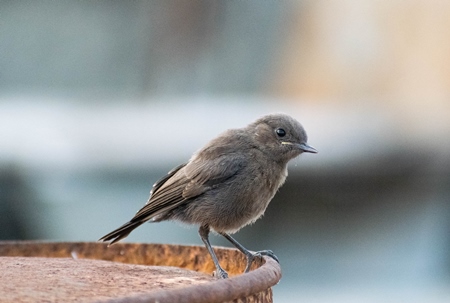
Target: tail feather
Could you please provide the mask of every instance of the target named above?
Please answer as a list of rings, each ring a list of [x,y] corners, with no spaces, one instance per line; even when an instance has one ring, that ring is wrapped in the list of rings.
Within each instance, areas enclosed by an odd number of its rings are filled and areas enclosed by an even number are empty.
[[[109,246],[127,237],[131,232],[132,231],[139,226],[144,223],[143,221],[139,221],[133,222],[130,221],[113,231],[104,236],[97,241],[101,241],[106,242],[110,241],[111,242],[107,245]]]

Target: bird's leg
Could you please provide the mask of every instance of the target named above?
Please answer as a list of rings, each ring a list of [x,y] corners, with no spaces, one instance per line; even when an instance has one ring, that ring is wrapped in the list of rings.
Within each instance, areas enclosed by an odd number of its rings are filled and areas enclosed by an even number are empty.
[[[216,275],[221,278],[226,279],[224,278],[229,278],[227,273],[220,265],[217,257],[209,241],[209,235],[210,229],[208,225],[204,225],[199,227],[199,234],[201,238],[209,252],[214,263],[216,268]]]
[[[276,255],[270,250],[265,250],[256,252],[252,252],[248,250],[227,233],[219,233],[223,236],[229,241],[239,250],[246,256],[247,260],[247,264],[244,272],[248,272],[250,269],[254,259],[257,257],[265,256],[269,256],[270,257],[279,263],[279,261]]]

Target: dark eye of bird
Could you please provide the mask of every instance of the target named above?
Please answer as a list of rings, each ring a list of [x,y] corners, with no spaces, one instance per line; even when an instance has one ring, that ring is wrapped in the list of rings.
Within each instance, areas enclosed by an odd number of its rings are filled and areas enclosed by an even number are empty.
[[[279,128],[277,129],[276,130],[276,134],[280,137],[284,137],[286,135],[286,131],[284,129],[280,128]]]

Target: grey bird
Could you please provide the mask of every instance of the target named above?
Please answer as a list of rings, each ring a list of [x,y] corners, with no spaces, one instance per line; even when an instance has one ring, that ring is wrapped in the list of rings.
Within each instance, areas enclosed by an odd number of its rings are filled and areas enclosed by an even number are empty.
[[[269,203],[288,175],[287,166],[289,161],[304,152],[317,153],[317,150],[307,144],[307,135],[301,124],[293,118],[285,114],[272,114],[261,117],[244,128],[227,130],[194,154],[188,162],[178,166],[153,185],[148,201],[130,221],[101,238],[99,241],[110,241],[110,245],[128,236],[131,231],[147,221],[156,222],[167,220],[176,220],[187,223],[199,225],[199,234],[211,256],[216,268],[216,277],[227,278],[229,274],[221,267],[209,240],[210,229],[222,235],[247,257],[245,273],[249,271],[254,259],[263,255],[270,256],[278,262],[278,258],[269,250],[254,252],[248,250],[229,235],[254,222],[263,215]]]

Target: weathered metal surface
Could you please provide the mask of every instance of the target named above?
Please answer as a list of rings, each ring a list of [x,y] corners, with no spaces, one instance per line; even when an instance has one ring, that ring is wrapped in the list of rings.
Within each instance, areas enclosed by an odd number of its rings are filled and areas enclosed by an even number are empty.
[[[95,271],[90,271],[89,276],[96,293],[100,293],[99,287],[104,287],[111,294],[110,298],[90,296],[92,302],[98,300],[105,302],[248,302],[272,302],[272,292],[270,287],[278,283],[281,277],[281,271],[278,263],[269,258],[256,262],[249,273],[242,274],[245,264],[245,257],[235,249],[221,248],[215,248],[219,259],[224,268],[229,272],[231,278],[224,280],[212,278],[211,274],[215,268],[205,248],[198,246],[189,246],[150,244],[137,244],[119,243],[109,247],[102,243],[81,242],[77,243],[19,242],[0,242],[0,256],[88,259],[113,261],[138,265],[146,265],[147,271],[135,270],[126,267],[113,269],[105,271],[103,267],[98,271],[104,274],[97,279],[106,280],[105,272],[111,273],[109,279],[118,280],[123,273],[140,272],[143,276],[137,278],[142,280],[136,284],[128,284],[131,291],[124,294],[121,290],[128,288],[123,285],[95,285]],[[158,276],[159,287],[157,290],[148,275],[163,266],[173,266],[206,274],[203,278],[197,277],[193,280],[187,279],[188,283],[175,286],[159,282],[163,280],[169,281]],[[67,259],[65,268],[76,266],[80,269],[80,264]],[[4,286],[8,281],[5,275],[0,275],[0,283]],[[174,275],[194,277],[187,270],[187,273],[178,272]],[[47,285],[44,280],[40,279],[43,285]],[[66,287],[74,287],[75,284],[70,284]],[[45,266],[45,262],[41,262],[40,266]],[[150,282],[152,286],[150,291],[148,287]],[[140,289],[138,283],[143,283]],[[175,276],[167,272],[168,276]],[[21,275],[19,269],[17,274]]]
[[[0,303],[18,302],[22,303],[45,302],[88,302],[106,300],[116,297],[126,297],[149,293],[156,290],[169,290],[196,284],[205,283],[215,280],[212,276],[202,273],[174,267],[160,266],[148,266],[105,261],[101,260],[56,258],[22,257],[0,257]]]

